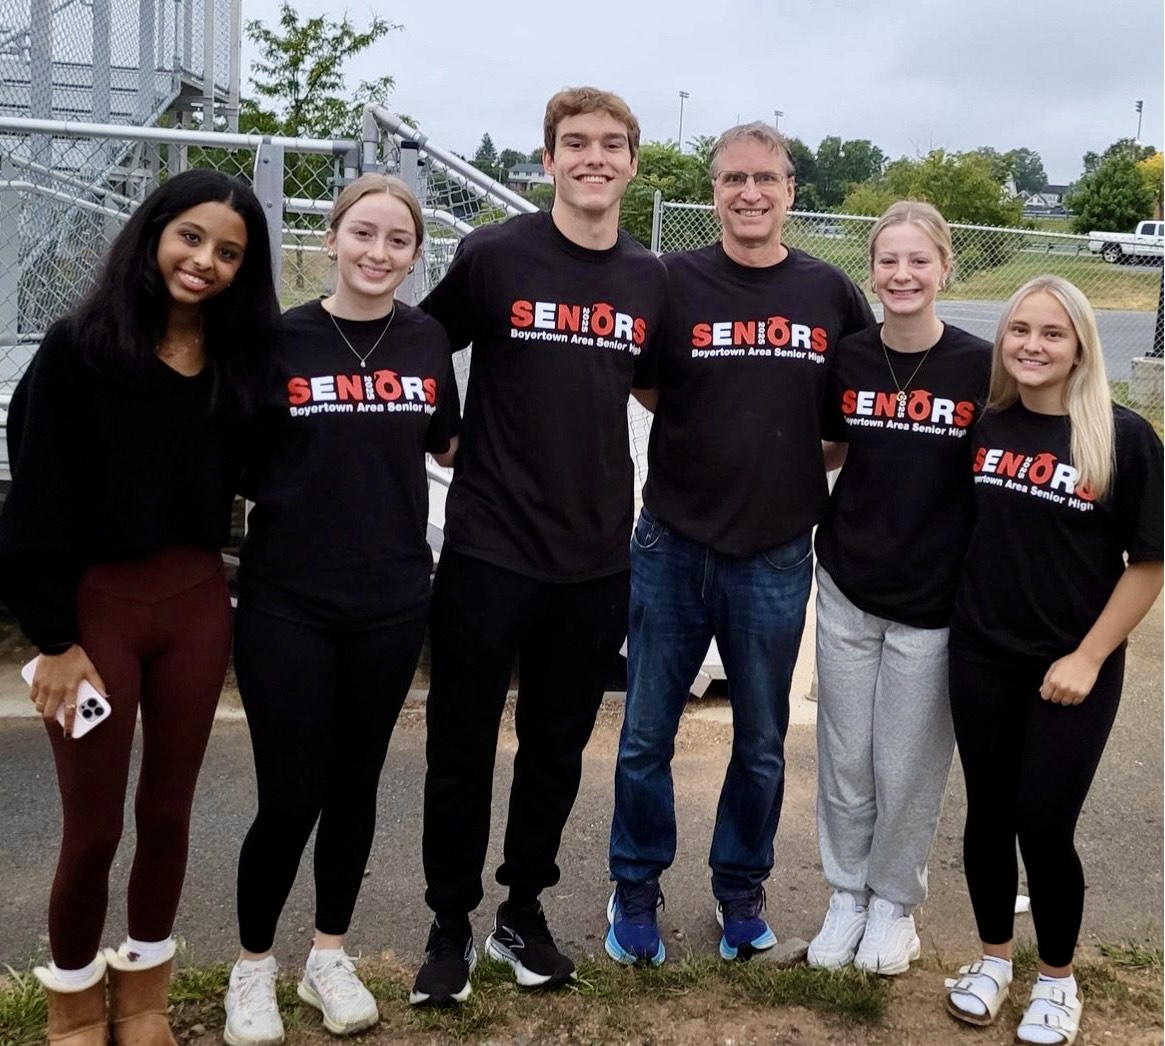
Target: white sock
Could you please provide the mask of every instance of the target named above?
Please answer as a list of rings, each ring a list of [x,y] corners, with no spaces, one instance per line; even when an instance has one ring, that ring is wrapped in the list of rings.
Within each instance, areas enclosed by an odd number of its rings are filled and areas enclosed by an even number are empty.
[[[120,956],[134,962],[153,965],[163,962],[173,954],[173,937],[168,937],[160,941],[152,942],[145,942],[137,940],[128,935],[118,950]]]
[[[343,947],[336,949],[319,949],[313,946],[309,954],[307,961],[307,966],[317,968],[336,961],[345,955]]]
[[[92,979],[97,970],[96,956],[90,963],[81,969],[73,970],[65,970],[60,968],[53,962],[48,965],[52,976],[64,987],[80,987]]]
[[[1021,1021],[1022,1037],[1017,1033],[1017,1040],[1021,1042],[1051,1046],[1063,1042],[1063,1035],[1058,1029],[1046,1027],[1043,1023],[1044,1015],[1055,1014],[1062,1017],[1065,1010],[1048,1000],[1039,999],[1030,1002]],[[1036,983],[1049,985],[1060,988],[1066,995],[1076,997],[1078,988],[1073,974],[1061,979],[1040,974]]]
[[[1008,984],[1012,981],[1012,961],[984,954],[980,961],[986,969],[978,974],[963,975],[973,983],[982,980],[984,992],[988,994],[995,994],[995,983]],[[949,999],[956,1008],[973,1015],[984,1016],[989,1012],[984,1002],[970,992],[951,990]]]

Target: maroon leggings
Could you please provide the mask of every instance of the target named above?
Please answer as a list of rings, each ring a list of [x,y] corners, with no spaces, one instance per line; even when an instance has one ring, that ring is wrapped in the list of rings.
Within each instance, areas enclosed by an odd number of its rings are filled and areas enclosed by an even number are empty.
[[[107,685],[111,712],[109,719],[78,740],[66,739],[58,723],[47,722],[63,805],[63,839],[49,907],[50,946],[54,962],[62,969],[81,969],[93,959],[101,943],[108,900],[109,873],[120,840],[137,712],[141,711],[143,739],[141,768],[135,803],[137,841],[128,889],[128,931],[136,940],[164,940],[172,931],[186,867],[190,813],[197,779],[225,675],[231,640],[230,602],[220,556],[209,550],[176,547],[140,559],[90,566],[81,576],[77,597],[80,643]]]

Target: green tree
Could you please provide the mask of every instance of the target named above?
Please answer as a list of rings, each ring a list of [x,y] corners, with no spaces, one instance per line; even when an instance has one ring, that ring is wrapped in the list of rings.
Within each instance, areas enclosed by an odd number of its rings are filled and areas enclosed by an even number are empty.
[[[483,136],[471,162],[481,170],[496,169],[498,162],[498,153],[490,135],[487,131]]]
[[[1086,233],[1095,230],[1123,232],[1132,230],[1139,221],[1152,216],[1155,198],[1133,156],[1126,150],[1110,156],[1083,177],[1066,201],[1072,216],[1072,227],[1075,232]]]
[[[345,14],[339,22],[324,16],[302,19],[286,0],[280,6],[278,29],[270,29],[262,21],[249,20],[244,28],[248,37],[257,47],[260,55],[252,64],[251,83],[258,98],[271,106],[267,110],[257,102],[240,110],[240,129],[267,131],[273,124],[281,134],[292,136],[332,137],[358,137],[364,104],[385,101],[395,82],[390,75],[359,83],[356,102],[347,95],[344,68],[348,61],[400,26],[375,16],[365,30],[358,29]],[[255,121],[258,126],[244,125],[244,118]]]
[[[1011,162],[1011,173],[1018,191],[1038,192],[1047,185],[1047,176],[1039,153],[1026,147],[1011,150],[1006,155]]]
[[[817,211],[823,208],[816,189],[817,163],[815,154],[800,138],[790,137],[785,139],[787,149],[795,170],[795,183],[796,193],[794,205],[798,211]]]
[[[675,142],[643,142],[640,147],[638,174],[623,197],[620,225],[644,245],[650,245],[654,196],[657,189],[661,192],[664,200],[686,202],[706,202],[711,200],[711,181],[706,159],[690,154],[681,154]]]
[[[1122,138],[1111,144],[1101,155],[1091,151],[1084,154],[1083,159],[1083,166],[1085,174],[1093,173],[1107,160],[1118,158],[1130,159],[1135,162],[1151,157],[1156,151],[1153,146],[1142,146],[1133,138]]]
[[[1150,190],[1157,205],[1157,217],[1160,218],[1163,201],[1163,182],[1165,182],[1165,154],[1156,152],[1151,156],[1139,161],[1137,165],[1147,186]]]
[[[823,208],[834,208],[841,204],[846,195],[853,186],[877,177],[882,171],[886,161],[885,154],[868,140],[854,140],[842,141],[838,136],[829,136],[822,140],[817,149],[815,176],[812,183],[815,187],[817,198]]]
[[[502,150],[498,157],[498,165],[503,171],[507,171],[517,164],[528,162],[526,158],[526,154],[520,151],[509,148]]]

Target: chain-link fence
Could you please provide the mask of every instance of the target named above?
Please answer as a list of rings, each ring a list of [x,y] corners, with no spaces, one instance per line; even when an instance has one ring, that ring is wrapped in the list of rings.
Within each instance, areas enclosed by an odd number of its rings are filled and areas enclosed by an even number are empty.
[[[0,116],[149,125],[170,109],[222,109],[231,122],[238,109],[239,43],[241,28],[240,0],[0,0]]]
[[[1141,259],[1141,265],[1105,261],[1103,242],[1055,231],[995,228],[952,224],[956,263],[953,281],[940,297],[937,312],[942,319],[991,341],[1007,298],[1027,280],[1046,273],[1060,275],[1083,290],[1096,311],[1108,372],[1115,398],[1146,414],[1161,429],[1162,387],[1161,332],[1162,272],[1161,259]],[[848,215],[790,212],[783,229],[782,241],[838,266],[865,289],[879,316],[880,307],[869,288],[868,237],[875,218]],[[692,249],[716,241],[721,232],[710,204],[667,203],[656,197],[653,249],[660,253]]]
[[[327,212],[338,184],[355,175],[355,141],[262,141],[261,136],[221,135],[158,129],[109,128],[106,137],[84,136],[61,127],[52,134],[26,131],[26,121],[0,119],[0,393],[11,391],[49,324],[76,304],[92,286],[109,245],[137,204],[168,176],[190,167],[209,167],[250,180],[268,205],[282,250],[274,259],[281,274],[281,299],[286,307],[319,295],[330,272],[322,244]]]

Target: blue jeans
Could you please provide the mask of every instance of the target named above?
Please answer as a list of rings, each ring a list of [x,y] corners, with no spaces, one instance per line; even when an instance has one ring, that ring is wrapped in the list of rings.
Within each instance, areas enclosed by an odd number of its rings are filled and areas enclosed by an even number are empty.
[[[788,726],[791,677],[802,634],[812,574],[811,538],[808,533],[750,558],[733,558],[670,531],[644,509],[634,530],[631,553],[632,571],[628,644],[628,690],[615,777],[615,802],[610,845],[611,878],[635,884],[658,876],[673,863],[676,850],[676,826],[671,763],[680,717],[712,638],[716,639],[727,675],[734,727],[732,753],[720,797],[709,861],[714,895],[723,902],[754,893],[768,876],[774,862],[774,843],[784,792],[784,739]]]

